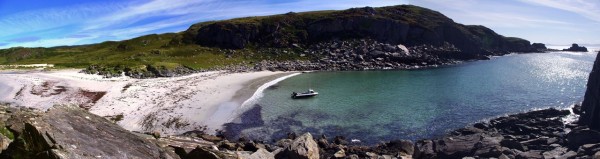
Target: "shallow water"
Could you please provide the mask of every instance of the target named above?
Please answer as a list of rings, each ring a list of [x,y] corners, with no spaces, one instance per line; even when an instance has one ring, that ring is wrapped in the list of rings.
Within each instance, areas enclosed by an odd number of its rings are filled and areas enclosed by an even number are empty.
[[[495,57],[491,60],[471,62],[448,67],[418,70],[375,71],[321,72],[301,74],[279,82],[276,86],[266,90],[254,108],[241,117],[244,122],[226,125],[229,130],[238,131],[249,138],[268,140],[282,138],[287,132],[322,134],[329,136],[342,135],[352,139],[359,139],[365,144],[373,144],[383,141],[398,139],[421,139],[441,136],[448,131],[468,125],[475,122],[506,114],[522,112],[533,109],[551,107],[564,108],[581,101],[585,91],[585,85],[595,57],[595,53],[578,53],[556,52],[541,54],[517,54],[500,57]],[[320,93],[317,97],[299,100],[290,99],[291,91],[304,91],[311,87]]]

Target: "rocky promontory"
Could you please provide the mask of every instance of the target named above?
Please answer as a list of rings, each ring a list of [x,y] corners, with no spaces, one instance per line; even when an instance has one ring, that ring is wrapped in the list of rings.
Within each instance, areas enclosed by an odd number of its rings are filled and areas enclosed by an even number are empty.
[[[241,49],[252,47],[275,48],[290,48],[296,46],[307,48],[314,44],[335,39],[373,39],[380,42],[392,45],[402,44],[409,47],[423,45],[431,45],[436,47],[451,45],[459,50],[457,54],[462,56],[467,55],[473,56],[500,55],[510,52],[536,52],[543,48],[539,44],[533,45],[527,40],[511,37],[505,37],[484,26],[460,24],[440,13],[429,9],[411,5],[394,6],[377,8],[366,7],[362,8],[356,8],[340,11],[324,11],[300,13],[289,13],[281,15],[242,18],[222,21],[200,23],[194,25],[184,32],[182,37],[173,38],[173,42],[193,43],[208,46],[215,46],[223,48]]]

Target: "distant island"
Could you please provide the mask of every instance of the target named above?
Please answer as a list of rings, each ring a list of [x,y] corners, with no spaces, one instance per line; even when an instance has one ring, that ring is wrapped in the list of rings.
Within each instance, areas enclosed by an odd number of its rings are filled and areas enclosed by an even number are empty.
[[[205,70],[231,70],[238,71],[261,70],[352,70],[379,69],[407,69],[452,64],[462,61],[486,59],[490,56],[504,55],[513,52],[521,53],[538,52],[546,50],[545,44],[531,42],[520,38],[501,36],[485,26],[460,24],[436,11],[412,5],[395,6],[376,8],[367,7],[336,11],[321,11],[297,13],[292,12],[280,15],[240,18],[228,20],[204,22],[192,25],[188,30],[179,33],[155,34],[118,42],[112,41],[95,44],[76,46],[66,46],[47,48],[13,48],[0,50],[0,64],[28,64],[49,63],[58,68],[86,68],[85,73],[100,74],[108,77],[119,76],[123,74],[136,78],[163,77],[177,76]]]
[[[580,52],[588,52],[587,48],[584,46],[579,46],[579,45],[574,43],[573,45],[572,43],[572,46],[566,49],[563,49],[563,51],[567,51]]]

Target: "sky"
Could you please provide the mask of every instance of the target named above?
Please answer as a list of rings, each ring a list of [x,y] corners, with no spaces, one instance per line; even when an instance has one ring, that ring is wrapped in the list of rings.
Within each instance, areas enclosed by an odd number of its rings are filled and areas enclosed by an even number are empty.
[[[434,0],[0,0],[0,48],[5,48],[21,46],[26,47],[46,47],[68,45],[78,45],[112,41],[124,40],[148,34],[184,31],[191,25],[199,22],[249,16],[256,16],[286,13],[291,11],[296,12],[319,10],[340,10],[355,7],[369,6],[374,7],[408,4],[429,8],[440,12],[451,18],[456,22],[471,25],[484,25],[503,35],[508,36],[520,37],[535,42],[540,42],[552,45],[564,45],[572,43],[589,44],[600,44],[600,1],[596,0]]]

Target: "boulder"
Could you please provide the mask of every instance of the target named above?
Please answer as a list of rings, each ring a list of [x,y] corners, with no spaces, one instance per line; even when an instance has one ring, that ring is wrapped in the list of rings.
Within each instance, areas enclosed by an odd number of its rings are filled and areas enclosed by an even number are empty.
[[[403,51],[401,52],[408,56],[409,54],[410,56],[410,52],[409,49],[405,46],[400,44],[396,46],[399,47],[397,48]]]
[[[522,151],[526,151],[528,149],[519,142],[514,140],[509,139],[505,139],[500,142],[501,144],[501,146]]]
[[[391,141],[387,143],[385,143],[384,147],[392,152],[397,152],[399,156],[412,156],[414,153],[414,146],[412,142],[408,140],[397,140],[395,141]]]
[[[319,149],[318,145],[314,140],[311,134],[310,133],[306,133],[296,138],[291,144],[291,145],[281,152],[276,154],[276,158],[298,159],[318,159],[319,157]]]
[[[0,154],[0,158],[108,158],[137,158],[142,159],[165,158],[179,158],[176,156],[172,156],[149,140],[133,134],[104,118],[90,113],[76,106],[55,106],[44,113],[28,116],[25,121],[24,118],[14,117],[8,120],[20,120],[22,126],[15,126],[20,124],[13,122],[14,128],[22,128],[22,130],[15,130],[21,132],[16,136],[17,140],[9,145],[9,148]],[[17,115],[24,113],[15,113]]]
[[[567,152],[568,149],[563,147],[558,147],[550,151],[543,152],[542,154],[544,158],[548,159],[552,158],[556,158],[560,157]]]
[[[571,159],[575,157],[576,155],[577,157],[577,153],[573,151],[570,151],[558,157],[555,158],[558,159]]]
[[[480,155],[486,157],[498,157],[501,153],[501,149],[500,142],[502,141],[503,137],[499,135],[477,134],[470,134],[472,135],[457,136],[453,136],[445,137],[441,140],[437,140],[434,144],[435,150],[441,158],[457,158],[461,157],[468,156]]]
[[[587,144],[600,143],[600,132],[593,130],[586,130],[588,129],[581,130],[577,129],[568,133],[567,136],[568,147],[571,149],[577,149],[581,146]]]
[[[413,156],[413,158],[434,158],[436,157],[436,153],[434,148],[434,144],[432,140],[422,140],[417,142],[416,141]]]
[[[543,156],[541,155],[541,151],[537,150],[533,150],[531,151],[523,152],[519,153],[516,157],[516,159],[543,159]]]
[[[336,158],[342,158],[346,157],[346,153],[343,149],[338,151],[334,154],[335,159]]]
[[[586,144],[581,146],[580,146],[578,150],[577,148],[577,152],[581,154],[591,156],[595,154],[593,153],[600,151],[600,144]]]
[[[266,150],[261,148],[262,149],[259,149],[255,152],[251,154],[243,153],[238,155],[237,159],[275,159],[275,156],[271,153]]]

